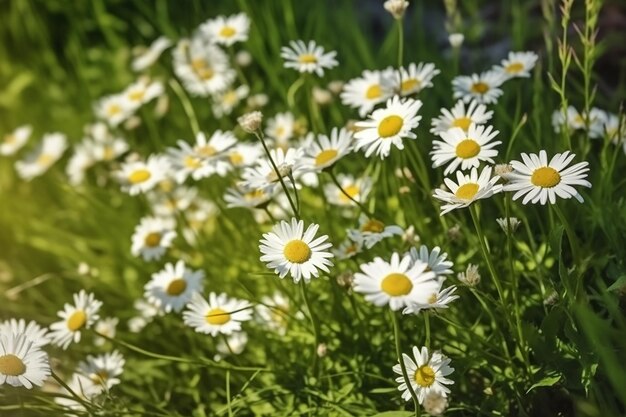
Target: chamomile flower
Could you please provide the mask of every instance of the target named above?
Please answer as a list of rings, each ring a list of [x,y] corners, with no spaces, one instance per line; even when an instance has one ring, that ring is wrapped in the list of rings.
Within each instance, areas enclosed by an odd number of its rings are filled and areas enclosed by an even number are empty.
[[[125,98],[133,111],[137,109],[143,105],[160,96],[164,93],[164,87],[162,83],[157,81],[151,81],[149,77],[141,77],[140,79],[127,87],[122,94]]]
[[[248,96],[250,90],[247,85],[242,85],[236,88],[230,88],[222,92],[216,93],[213,97],[212,109],[215,116],[220,117],[231,114],[234,108],[244,99]]]
[[[368,218],[365,214],[361,214],[359,218],[359,229],[348,229],[348,237],[355,242],[361,242],[368,250],[376,244],[386,238],[403,235],[403,229],[396,225],[385,225],[382,221],[372,218],[373,219]]]
[[[109,338],[114,338],[116,334],[116,328],[119,322],[119,319],[115,317],[109,317],[98,320],[94,327],[95,332]],[[107,339],[98,335],[94,340],[94,344],[97,346],[102,346],[106,343]]]
[[[184,323],[188,326],[194,328],[196,332],[216,336],[220,334],[228,335],[241,330],[241,323],[251,319],[252,315],[252,309],[247,301],[230,298],[225,293],[217,294],[211,291],[208,301],[203,298],[200,294],[194,294],[191,301],[187,306],[187,310],[183,313]]]
[[[502,60],[501,65],[495,67],[496,71],[500,71],[506,79],[518,77],[522,77],[526,78],[530,77],[530,72],[535,65],[538,58],[537,54],[531,51],[526,52],[509,52],[507,59]]]
[[[260,261],[267,263],[268,268],[272,269],[282,279],[289,273],[296,284],[303,278],[308,283],[312,277],[319,277],[319,270],[329,273],[328,267],[334,264],[329,260],[334,256],[326,250],[332,246],[327,235],[315,238],[319,225],[311,223],[304,232],[304,222],[292,218],[290,223],[286,221],[282,221],[274,226],[271,232],[263,234],[259,247],[262,254]]]
[[[170,165],[167,159],[159,155],[150,155],[146,161],[138,160],[123,163],[120,170],[116,173],[117,179],[121,182],[123,191],[131,195],[135,195],[146,192],[154,188],[157,184],[166,179],[170,169]]]
[[[219,340],[216,346],[217,353],[214,357],[215,360],[218,361],[223,357],[231,355],[238,355],[242,353],[246,346],[248,342],[248,337],[245,332],[241,331],[242,332],[236,332],[224,337]]]
[[[441,288],[442,281],[439,281],[441,287],[431,293],[423,293],[407,302],[407,307],[401,312],[404,314],[418,314],[421,310],[438,309],[446,309],[451,302],[459,298],[459,296],[454,294],[457,288],[453,285],[442,290]]]
[[[143,298],[134,301],[133,305],[135,310],[140,314],[131,318],[127,323],[130,331],[134,333],[138,333],[149,323],[153,321],[154,317],[163,316],[165,313],[160,305],[154,304]]]
[[[93,148],[89,142],[83,142],[78,144],[74,148],[74,153],[70,158],[66,166],[66,174],[68,175],[70,184],[74,185],[78,185],[82,183],[84,179],[86,171],[96,162],[92,152]]]
[[[363,251],[363,240],[353,241],[348,238],[341,243],[337,249],[333,249],[333,253],[337,259],[342,260],[348,259],[353,257]]]
[[[269,159],[265,158],[261,159],[255,166],[245,168],[242,174],[242,180],[239,185],[250,190],[263,190],[267,192],[272,192],[275,187],[280,186],[280,177],[286,182],[291,182],[291,177],[296,178],[301,174],[301,170],[297,169],[297,164],[302,156],[303,152],[301,148],[296,149],[290,148],[285,152],[280,148],[270,150],[270,156],[279,171],[277,173]]]
[[[165,36],[161,36],[154,41],[152,43],[148,48],[140,52],[138,55],[133,58],[131,66],[134,71],[139,72],[148,68],[154,64],[165,50],[172,46],[172,41]]]
[[[539,203],[543,205],[548,201],[552,204],[556,204],[556,197],[567,199],[573,197],[582,203],[584,199],[573,186],[577,185],[591,188],[591,183],[585,179],[589,170],[587,161],[575,164],[568,168],[567,167],[576,156],[568,151],[555,154],[549,162],[546,151],[541,149],[538,155],[521,153],[522,161],[510,161],[514,171],[505,177],[510,182],[504,186],[504,191],[516,191],[512,199],[515,200],[524,195],[523,204],[530,202],[534,204]]]
[[[128,151],[129,147],[128,143],[123,138],[112,135],[107,125],[101,122],[97,122],[85,128],[85,136],[83,139],[83,143],[88,143],[91,148],[91,154],[95,161],[104,161],[108,162],[113,160]]]
[[[231,131],[216,130],[208,140],[204,132],[199,132],[196,137],[196,141],[193,146],[182,140],[177,141],[179,148],[167,148],[169,159],[175,173],[174,175],[179,183],[184,182],[190,175],[195,181],[216,174],[223,177],[230,170],[230,166],[223,157],[226,150],[233,146],[237,140]]]
[[[101,392],[110,390],[113,386],[117,385],[121,382],[118,377],[122,374],[125,363],[124,357],[116,349],[114,351],[96,356],[88,355],[85,361],[81,361],[78,366],[78,374],[88,378]]]
[[[496,175],[491,178],[492,170],[491,166],[484,167],[479,177],[477,168],[472,168],[470,175],[465,175],[460,171],[456,171],[457,183],[446,177],[444,181],[450,192],[437,188],[432,196],[448,204],[442,205],[440,215],[442,216],[455,209],[466,207],[478,200],[488,198],[502,190],[502,186],[495,184],[499,181],[500,177]]]
[[[422,404],[427,396],[434,392],[446,398],[450,391],[446,386],[455,383],[446,377],[454,372],[454,368],[450,367],[450,359],[438,351],[429,354],[427,347],[422,347],[421,352],[416,346],[412,348],[413,358],[405,354],[402,355],[402,359],[406,368],[410,384],[417,396],[420,404]],[[393,367],[393,371],[400,376],[395,380],[399,384],[398,390],[402,392],[402,398],[406,401],[411,401],[411,393],[404,378],[401,365],[398,363]]]
[[[411,299],[420,299],[423,295],[438,291],[440,285],[433,271],[426,271],[427,264],[420,261],[415,262],[407,255],[402,257],[397,253],[393,253],[389,262],[377,256],[372,262],[360,265],[361,272],[357,272],[354,277],[354,291],[365,295],[365,299],[377,306],[388,306],[394,311],[406,307]]]
[[[394,71],[394,82],[395,90],[398,91],[401,96],[407,96],[418,93],[425,88],[432,87],[433,85],[431,81],[434,77],[440,73],[433,63],[420,63],[418,64],[412,63],[406,68],[402,67],[398,70]]]
[[[374,71],[364,70],[361,76],[356,78],[352,79],[344,85],[340,96],[343,104],[354,108],[358,108],[359,116],[364,118],[378,104],[383,102],[393,95],[392,74],[388,71]]]
[[[0,142],[0,155],[6,156],[15,154],[18,151],[24,146],[30,137],[32,132],[32,127],[29,125],[25,125],[17,128],[13,131],[5,135]]]
[[[442,140],[433,141],[434,148],[431,152],[434,169],[448,163],[443,175],[447,175],[460,167],[461,170],[478,167],[482,161],[486,161],[490,163],[494,163],[493,157],[497,156],[498,151],[492,148],[502,143],[501,141],[493,141],[494,137],[500,132],[494,129],[490,126],[484,126],[471,124],[466,132],[460,128],[453,128],[447,131],[438,133]]]
[[[326,198],[330,204],[341,206],[355,206],[356,204],[353,200],[363,203],[366,199],[372,187],[372,180],[368,177],[364,177],[356,179],[352,175],[338,174],[337,179],[342,188],[340,189],[334,184],[330,183],[325,185],[324,192]]]
[[[312,141],[305,149],[304,154],[299,164],[303,170],[309,172],[311,171],[318,172],[331,167],[340,159],[346,155],[351,151],[352,137],[352,133],[344,128],[333,128],[331,132],[330,137],[323,134],[318,135],[318,141]]]
[[[52,343],[65,349],[73,342],[78,343],[81,339],[81,330],[88,329],[99,319],[98,312],[103,303],[95,298],[94,293],[87,293],[84,289],[73,295],[74,305],[66,303],[63,310],[58,313],[61,320],[50,325],[50,336]]]
[[[607,113],[606,117],[602,126],[602,132],[601,136],[606,135],[614,144],[618,144],[622,143],[626,153],[626,120],[622,114],[621,119],[618,115]]]
[[[231,165],[235,168],[250,166],[257,162],[263,153],[261,145],[258,142],[253,144],[247,143],[238,143],[227,151],[227,158]]]
[[[395,145],[399,149],[404,149],[403,138],[415,139],[416,135],[411,131],[418,126],[421,119],[417,114],[422,105],[421,101],[408,98],[403,100],[398,96],[395,96],[386,102],[386,107],[375,110],[369,117],[369,120],[357,122],[356,126],[361,129],[354,135],[356,140],[356,150],[365,149],[365,156],[368,157],[374,153],[383,159],[388,156],[392,145]]]
[[[48,334],[48,329],[40,326],[39,324],[34,321],[27,322],[23,319],[15,319],[11,319],[0,322],[0,334],[17,334],[24,335],[33,346],[38,347],[42,347],[48,345],[50,342],[50,338]]]
[[[440,247],[436,246],[430,251],[426,245],[421,245],[419,250],[415,247],[410,248],[409,254],[414,262],[419,261],[427,264],[427,270],[433,271],[438,278],[452,274],[452,270],[453,262],[446,260],[448,255],[448,254],[444,252],[442,254]]]
[[[256,310],[258,319],[271,330],[276,332],[283,337],[286,333],[289,321],[290,302],[289,298],[279,292],[276,292],[270,296],[265,296],[261,298],[261,303],[256,306],[255,310]],[[303,318],[301,317],[296,314],[296,318]]]
[[[51,133],[44,136],[40,145],[23,160],[15,162],[15,167],[19,176],[23,179],[29,181],[45,173],[53,164],[59,160],[67,148],[67,139],[65,135],[61,133]]]
[[[478,103],[485,104],[496,103],[498,99],[504,92],[499,88],[505,80],[504,76],[498,71],[491,70],[480,74],[473,74],[470,76],[458,76],[454,78],[452,82],[453,88],[453,97],[462,99],[466,104],[475,99]]]
[[[268,119],[265,134],[276,142],[277,145],[285,150],[287,149],[289,140],[293,138],[295,126],[295,117],[291,112],[277,113],[273,118]]]
[[[30,332],[22,333],[6,333],[2,332],[0,335],[0,386],[6,384],[16,387],[23,387],[30,389],[34,386],[42,386],[51,373],[47,354],[41,350],[41,346],[32,343],[32,339],[36,336]]]
[[[155,260],[160,259],[171,245],[173,240],[176,236],[176,232],[173,229],[173,225],[163,219],[151,217],[144,217],[136,228],[132,237],[132,241],[131,252],[133,256],[141,256],[146,261]]]
[[[237,42],[243,42],[247,40],[250,26],[250,20],[245,13],[239,13],[227,17],[219,16],[200,25],[200,31],[211,41],[221,45],[230,46]]]
[[[224,197],[228,208],[242,207],[243,208],[259,208],[269,203],[273,196],[277,187],[269,188],[249,188],[238,186],[228,188]]]
[[[198,192],[197,188],[191,187],[178,186],[169,192],[151,192],[148,196],[152,210],[156,217],[169,218],[184,212],[198,200]]]
[[[325,53],[323,48],[315,43],[315,41],[309,41],[307,45],[302,39],[297,41],[291,41],[288,48],[285,46],[281,48],[281,56],[285,61],[284,68],[292,68],[302,73],[311,73],[315,72],[320,78],[324,73],[324,69],[329,69],[339,65],[335,58],[337,52],[333,51]]]
[[[193,294],[201,292],[203,287],[202,281],[204,277],[204,272],[200,270],[194,271],[186,267],[184,261],[180,260],[176,264],[168,263],[165,265],[164,269],[152,275],[152,279],[145,285],[145,297],[150,302],[160,305],[165,312],[169,312],[173,311],[180,312],[191,299]]]
[[[123,94],[115,94],[113,95],[105,96],[95,103],[94,108],[94,112],[99,119],[104,121],[114,128],[126,120],[131,115],[133,110],[131,104]]]
[[[430,130],[431,133],[436,134],[447,131],[453,128],[460,128],[467,132],[472,123],[478,125],[484,124],[490,120],[494,111],[487,111],[485,104],[480,104],[474,100],[470,101],[466,109],[464,100],[458,100],[451,111],[442,107],[440,116],[431,120],[432,127]]]

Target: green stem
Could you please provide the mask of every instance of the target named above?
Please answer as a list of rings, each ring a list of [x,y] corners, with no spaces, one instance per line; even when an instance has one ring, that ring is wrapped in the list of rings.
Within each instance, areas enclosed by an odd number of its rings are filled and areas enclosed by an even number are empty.
[[[403,19],[401,18],[397,20],[398,36],[398,60],[399,82],[399,94],[403,93],[402,92],[402,73],[401,69],[403,64],[403,58],[404,40]]]
[[[230,371],[226,370],[226,395],[227,399],[228,413],[229,417],[233,416],[232,406],[231,405],[230,384]]]
[[[430,350],[430,344],[431,338],[429,313],[426,311],[423,312],[424,317],[425,333],[425,344],[426,348]]]
[[[412,386],[403,358],[400,344],[399,329],[398,321],[396,315],[395,311],[390,311],[392,318],[394,333],[396,352],[406,386],[410,393],[414,403],[415,409],[415,416],[419,417],[421,413],[417,396]]]
[[[287,94],[287,103],[290,108],[295,108],[295,95],[299,88],[303,85],[305,80],[303,75],[301,77],[296,80],[289,88]]]
[[[327,170],[327,171],[333,182],[338,188],[346,197],[357,205],[364,213],[368,215],[368,217],[372,218],[374,217],[372,213],[361,203],[354,198],[342,188],[342,187],[331,168],[330,170]]]
[[[312,324],[314,336],[313,358],[312,361],[312,371],[313,375],[317,375],[318,360],[317,349],[319,345],[320,341],[320,327],[316,317],[313,312],[308,295],[308,292],[305,280],[301,278],[300,284],[302,295]]]
[[[200,132],[199,124],[191,103],[189,99],[178,82],[175,78],[170,78],[169,84],[172,89],[180,100],[186,115],[190,123],[194,137]]]
[[[91,411],[91,404],[87,401],[81,397],[64,382],[55,372],[51,370],[51,375],[55,381],[61,385],[67,392],[89,412]]]

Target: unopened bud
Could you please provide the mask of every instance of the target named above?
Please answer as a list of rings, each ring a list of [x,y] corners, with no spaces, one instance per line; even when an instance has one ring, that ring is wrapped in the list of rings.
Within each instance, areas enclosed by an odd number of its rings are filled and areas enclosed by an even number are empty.
[[[241,116],[237,119],[240,126],[245,132],[249,133],[253,133],[260,129],[263,117],[263,115],[260,111],[254,111],[253,112],[247,113]]]
[[[450,45],[454,48],[458,48],[463,44],[464,40],[464,35],[461,33],[451,33],[448,38],[449,40]]]
[[[384,4],[384,8],[396,19],[401,19],[403,16],[409,4],[409,2],[405,0],[387,0]]]
[[[478,266],[476,265],[469,264],[465,272],[460,273],[456,276],[461,282],[468,286],[473,287],[479,284],[481,277],[478,271]]]

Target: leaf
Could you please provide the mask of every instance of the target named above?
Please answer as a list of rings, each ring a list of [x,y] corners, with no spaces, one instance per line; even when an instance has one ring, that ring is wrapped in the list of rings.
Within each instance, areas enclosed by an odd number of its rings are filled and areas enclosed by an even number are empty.
[[[389,387],[391,388],[377,388],[373,389],[370,391],[369,392],[373,394],[384,394],[397,392],[397,388],[393,388]]]
[[[618,291],[623,288],[622,287],[626,286],[626,275],[622,275],[610,286],[608,288],[609,291]]]
[[[527,394],[537,387],[547,387],[555,385],[556,383],[560,381],[561,377],[561,375],[558,375],[554,376],[549,376],[544,378],[538,382],[534,384],[527,390]]]

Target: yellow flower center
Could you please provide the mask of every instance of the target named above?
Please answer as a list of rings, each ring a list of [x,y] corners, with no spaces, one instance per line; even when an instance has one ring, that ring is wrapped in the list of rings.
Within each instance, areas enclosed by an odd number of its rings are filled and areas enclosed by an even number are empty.
[[[114,116],[120,113],[121,113],[122,109],[118,104],[110,104],[106,110],[107,115],[110,117]]]
[[[420,80],[413,78],[412,79],[408,79],[402,82],[401,87],[401,91],[404,92],[408,92],[414,90],[415,88],[419,88],[420,84]]]
[[[26,371],[26,367],[24,363],[20,358],[13,354],[8,354],[6,355],[0,356],[0,374],[11,376],[18,376],[24,374]]]
[[[98,370],[100,371],[91,374],[90,377],[91,381],[97,384],[101,384],[105,383],[109,376],[108,372],[105,370]]]
[[[344,188],[345,193],[346,193],[351,197],[356,200],[356,196],[359,194],[360,190],[359,186],[355,184],[352,184]],[[351,201],[344,193],[340,192],[339,197],[340,201],[343,203],[348,203]]]
[[[40,166],[46,166],[50,164],[54,159],[52,155],[44,153],[40,154],[42,155],[39,155],[36,161],[36,164]]]
[[[385,225],[380,221],[374,219],[370,219],[361,227],[361,231],[363,232],[380,233],[384,231]]]
[[[216,154],[217,152],[215,148],[209,145],[203,145],[205,146],[197,147],[195,148],[196,153],[203,157],[210,157]]]
[[[315,55],[311,54],[303,54],[299,56],[298,61],[302,64],[312,64],[317,63],[317,58]]]
[[[214,71],[210,68],[205,60],[201,58],[196,58],[191,61],[191,67],[199,77],[203,80],[207,80],[211,79],[214,75]]]
[[[486,83],[482,82],[477,82],[472,85],[470,89],[472,93],[473,92],[479,94],[484,94],[489,90],[489,86]]]
[[[167,294],[171,296],[177,296],[181,294],[185,291],[187,287],[187,283],[184,279],[180,278],[176,278],[170,282],[166,290]]]
[[[432,367],[428,365],[424,365],[417,369],[414,375],[414,380],[420,387],[425,388],[430,387],[435,381],[435,372]]]
[[[467,131],[471,123],[471,119],[467,117],[458,117],[460,118],[456,118],[452,123],[453,128],[454,127],[458,127],[466,131]]]
[[[192,169],[197,169],[201,167],[201,162],[198,158],[189,155],[184,158],[183,163],[185,167]]]
[[[298,239],[289,241],[284,248],[283,253],[285,257],[289,262],[301,264],[309,260],[311,256],[311,249],[306,243]]]
[[[205,317],[206,322],[212,325],[223,325],[227,323],[231,320],[230,314],[220,308],[214,308],[207,313]]]
[[[514,74],[520,72],[524,69],[524,65],[522,63],[518,62],[516,62],[509,64],[505,69],[506,73]]]
[[[381,284],[381,288],[387,295],[395,297],[409,294],[413,288],[413,284],[409,278],[405,274],[399,273],[392,273],[383,278]]]
[[[263,190],[259,189],[258,190],[254,190],[246,193],[244,194],[244,198],[247,200],[251,200],[260,199],[264,198],[265,194]]]
[[[4,137],[4,142],[7,144],[11,144],[15,142],[16,140],[16,139],[15,135],[11,134],[9,134]]]
[[[67,322],[67,326],[69,330],[73,332],[78,330],[82,328],[85,324],[87,320],[87,314],[82,310],[76,310],[69,318]]]
[[[148,234],[147,234],[144,240],[145,246],[150,247],[158,247],[161,241],[161,234],[156,232],[152,232]]]
[[[318,154],[315,158],[315,165],[318,167],[326,164],[331,161],[338,155],[338,151],[334,149],[326,149],[328,150],[324,150]]]
[[[103,149],[103,159],[107,161],[109,161],[113,159],[115,155],[114,152],[113,148],[110,146],[105,146]]]
[[[403,127],[404,121],[402,117],[396,115],[392,115],[384,118],[380,123],[378,127],[378,133],[381,138],[386,138],[394,136],[398,134]]]
[[[243,164],[244,160],[244,157],[238,152],[232,152],[229,156],[230,162],[234,165],[239,165]]]
[[[140,169],[133,171],[128,177],[128,181],[132,184],[139,184],[144,182],[150,179],[151,175],[150,171],[146,169]]]
[[[534,171],[531,177],[531,183],[536,186],[546,188],[551,188],[555,186],[560,183],[561,177],[559,173],[553,168],[549,167],[542,167],[535,170]]]
[[[382,94],[380,85],[376,84],[374,84],[369,87],[366,91],[365,96],[368,99],[375,99],[380,98]]]
[[[235,35],[236,34],[236,30],[232,27],[228,26],[224,26],[219,32],[220,36],[227,38],[229,38]]]
[[[427,301],[429,304],[433,304],[437,302],[437,295],[438,294],[434,293],[427,299]]]
[[[463,200],[471,200],[475,196],[479,189],[479,185],[475,183],[467,183],[460,186],[457,190],[455,194],[456,197]]]
[[[136,91],[132,91],[129,95],[129,99],[136,102],[140,101],[144,98],[145,94],[145,90],[134,90]]]
[[[237,95],[236,91],[232,90],[227,91],[222,97],[222,103],[226,106],[233,106],[237,103],[238,99],[238,95]]]
[[[456,156],[463,159],[467,159],[472,158],[479,154],[481,148],[479,144],[475,140],[467,138],[457,144],[456,149]]]

